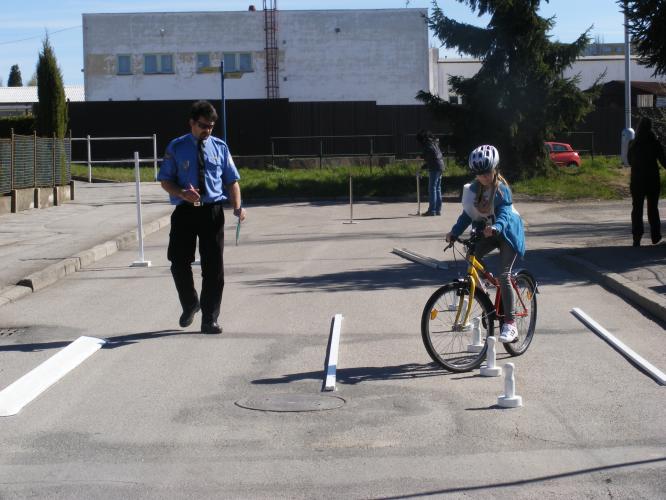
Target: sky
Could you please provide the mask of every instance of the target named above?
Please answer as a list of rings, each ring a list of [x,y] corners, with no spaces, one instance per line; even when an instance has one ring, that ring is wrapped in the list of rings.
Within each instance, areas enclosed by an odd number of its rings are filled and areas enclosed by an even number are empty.
[[[45,33],[49,32],[49,37],[62,73],[65,85],[83,85],[82,13],[145,12],[212,11],[246,11],[250,4],[255,4],[258,10],[262,8],[263,2],[259,0],[193,0],[189,1],[161,0],[61,0],[57,2],[48,0],[12,1],[4,0],[3,14],[0,18],[0,82],[6,86],[11,66],[18,63],[24,86],[34,73]],[[539,13],[543,17],[556,16],[555,25],[551,33],[552,41],[571,42],[592,25],[591,38],[608,43],[619,43],[624,41],[623,17],[615,0],[542,0]],[[428,0],[284,0],[276,0],[278,10],[347,9],[369,9],[402,8],[431,8],[432,2]],[[438,4],[448,16],[458,21],[485,27],[488,17],[480,18],[470,10],[467,5],[456,0],[438,0]],[[440,49],[441,57],[459,57],[455,51]],[[435,38],[431,38],[431,46],[439,47],[441,43]]]

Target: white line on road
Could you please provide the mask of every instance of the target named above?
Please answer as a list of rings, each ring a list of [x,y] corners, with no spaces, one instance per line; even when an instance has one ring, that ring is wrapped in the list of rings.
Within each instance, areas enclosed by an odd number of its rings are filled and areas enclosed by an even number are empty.
[[[404,249],[393,248],[392,253],[393,253],[411,261],[422,264],[435,269],[448,269],[448,265],[446,263],[442,263],[434,259],[429,257],[423,256],[417,253],[403,248]]]
[[[97,338],[82,336],[0,392],[0,416],[9,416],[16,415],[25,406],[81,363],[104,345],[107,341]]]
[[[338,361],[339,341],[340,340],[341,326],[343,318],[342,314],[336,314],[333,319],[330,337],[326,359],[326,370],[323,391],[334,391],[336,388],[336,373]]]
[[[579,308],[575,308],[570,312],[590,329],[604,340],[624,356],[632,363],[651,377],[661,385],[666,385],[666,375],[619,340],[605,329]]]

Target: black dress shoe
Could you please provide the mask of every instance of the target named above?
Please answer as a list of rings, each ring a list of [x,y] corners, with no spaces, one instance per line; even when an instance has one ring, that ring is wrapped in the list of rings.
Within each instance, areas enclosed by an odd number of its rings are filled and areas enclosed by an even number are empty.
[[[179,320],[179,325],[184,328],[190,325],[193,321],[195,315],[200,309],[200,305],[198,301],[192,309],[184,310]]]
[[[222,327],[216,322],[211,322],[209,323],[202,323],[201,328],[201,333],[208,334],[221,334],[223,331]]]

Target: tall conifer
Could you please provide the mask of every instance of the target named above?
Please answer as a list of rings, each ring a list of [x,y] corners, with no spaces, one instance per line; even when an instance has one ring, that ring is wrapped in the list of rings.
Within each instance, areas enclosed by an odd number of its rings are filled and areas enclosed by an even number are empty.
[[[36,115],[35,126],[38,136],[51,136],[54,132],[58,138],[65,137],[68,119],[67,114],[67,106],[61,72],[57,64],[55,54],[51,46],[47,35],[43,41],[43,47],[40,53],[36,71],[37,77],[38,97],[39,101],[36,107]]]
[[[490,21],[486,28],[460,23],[446,16],[436,3],[428,23],[444,46],[480,60],[482,65],[478,73],[470,78],[453,76],[449,80],[450,87],[462,100],[462,104],[452,104],[439,96],[420,91],[417,97],[434,110],[445,115],[452,123],[456,151],[460,160],[464,161],[471,150],[481,144],[494,144],[500,151],[502,172],[512,178],[529,177],[544,171],[549,164],[543,143],[558,132],[573,129],[592,108],[591,95],[580,91],[577,86],[577,78],[563,78],[563,71],[571,66],[589,42],[588,30],[571,44],[550,41],[548,33],[556,20],[543,18],[536,14],[541,0],[456,0],[466,5],[480,16],[490,14]]]
[[[22,86],[22,79],[20,70],[18,65],[12,65],[11,67],[7,85],[9,87],[18,87]]]

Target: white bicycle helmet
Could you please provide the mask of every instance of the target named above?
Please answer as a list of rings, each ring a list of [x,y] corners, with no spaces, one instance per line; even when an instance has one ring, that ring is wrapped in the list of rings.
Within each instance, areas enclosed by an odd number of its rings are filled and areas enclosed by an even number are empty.
[[[470,169],[473,174],[478,175],[487,173],[492,171],[499,165],[499,153],[495,147],[491,145],[482,145],[473,150],[469,155],[468,164]]]

